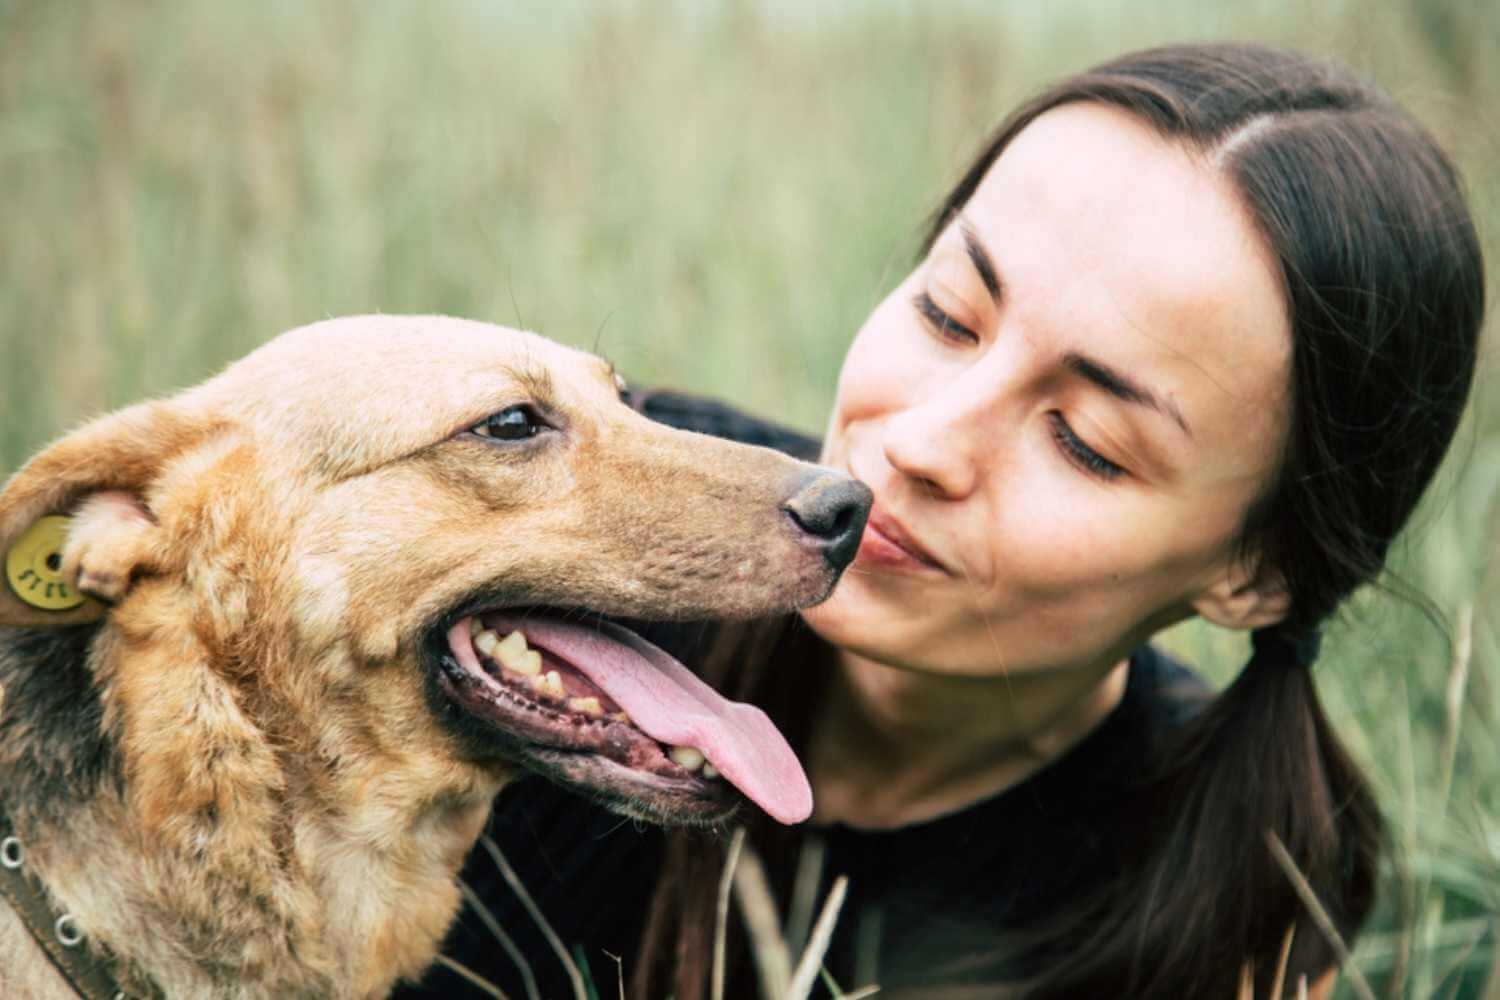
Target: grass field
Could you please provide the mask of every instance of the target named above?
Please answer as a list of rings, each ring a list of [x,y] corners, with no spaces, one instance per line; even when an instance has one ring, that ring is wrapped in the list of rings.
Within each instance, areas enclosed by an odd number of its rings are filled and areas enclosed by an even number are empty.
[[[843,349],[865,314],[909,264],[921,223],[981,137],[1010,105],[1051,78],[1131,47],[1181,39],[1250,37],[1337,55],[1386,85],[1436,130],[1463,164],[1492,262],[1500,256],[1500,10],[1482,0],[1363,3],[961,3],[397,3],[56,3],[0,1],[0,474],[8,474],[47,439],[92,413],[196,381],[280,330],[334,314],[437,311],[526,326],[609,355],[634,381],[712,392],[812,430],[824,421]],[[1400,578],[1429,596],[1449,622],[1446,635],[1412,606],[1373,590],[1354,601],[1318,668],[1327,708],[1377,782],[1401,855],[1391,867],[1376,927],[1360,941],[1358,964],[1387,996],[1500,996],[1500,506],[1500,403],[1493,322],[1476,404],[1443,481],[1395,557]],[[1190,626],[1168,639],[1222,681],[1239,666],[1242,644]]]

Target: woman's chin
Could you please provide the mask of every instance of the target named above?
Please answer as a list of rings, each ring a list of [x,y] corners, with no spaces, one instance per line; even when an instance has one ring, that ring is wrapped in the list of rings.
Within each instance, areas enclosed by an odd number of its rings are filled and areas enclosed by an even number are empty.
[[[839,616],[836,612],[830,612],[830,607],[840,600],[840,589],[836,588],[833,594],[826,600],[820,604],[804,608],[797,612],[806,623],[821,637],[830,642],[835,641],[825,634],[825,629],[831,619],[836,621]]]
[[[836,588],[828,599],[817,605],[802,609],[799,613],[804,621],[821,639],[836,647],[846,648],[869,636],[874,622],[869,595],[852,593],[858,585],[846,577]]]
[[[813,632],[830,645],[863,656],[883,661],[900,655],[911,643],[914,623],[909,605],[884,601],[878,589],[872,590],[867,581],[846,575],[829,598],[820,604],[802,609],[799,613]],[[904,626],[892,631],[891,624],[899,620]]]

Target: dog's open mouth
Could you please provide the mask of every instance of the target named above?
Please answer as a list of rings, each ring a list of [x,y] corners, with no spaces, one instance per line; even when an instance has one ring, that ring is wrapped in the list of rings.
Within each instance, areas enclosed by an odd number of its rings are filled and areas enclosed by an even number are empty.
[[[538,613],[496,612],[466,616],[449,627],[439,680],[446,693],[468,713],[502,731],[523,761],[564,781],[604,797],[623,809],[678,822],[721,818],[734,804],[729,784],[782,823],[801,822],[811,813],[811,791],[803,770],[781,734],[759,708],[727,700],[670,655],[625,628],[605,621],[586,626]]]

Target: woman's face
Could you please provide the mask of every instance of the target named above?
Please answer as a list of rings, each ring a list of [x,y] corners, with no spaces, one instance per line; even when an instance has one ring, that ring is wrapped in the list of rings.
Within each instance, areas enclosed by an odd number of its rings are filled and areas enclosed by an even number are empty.
[[[857,335],[844,364],[823,460],[869,483],[877,502],[857,560],[828,602],[804,614],[821,636],[855,653],[917,670],[972,676],[1113,663],[1158,628],[1196,612],[1227,624],[1251,627],[1280,617],[1282,599],[1272,582],[1255,583],[1235,556],[1234,543],[1249,506],[1272,479],[1286,430],[1291,339],[1276,264],[1229,183],[1209,160],[1170,143],[1135,118],[1107,106],[1079,103],[1050,111],[1025,128],[992,166],[971,200],[937,240],[928,258],[879,305]]]

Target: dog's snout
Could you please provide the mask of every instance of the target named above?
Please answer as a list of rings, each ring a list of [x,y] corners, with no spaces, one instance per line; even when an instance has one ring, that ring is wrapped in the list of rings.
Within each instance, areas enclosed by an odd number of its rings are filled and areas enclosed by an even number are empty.
[[[800,483],[796,493],[783,504],[782,508],[790,518],[822,551],[829,564],[836,570],[842,570],[851,562],[857,552],[872,502],[872,493],[863,483],[835,472],[820,470]]]

